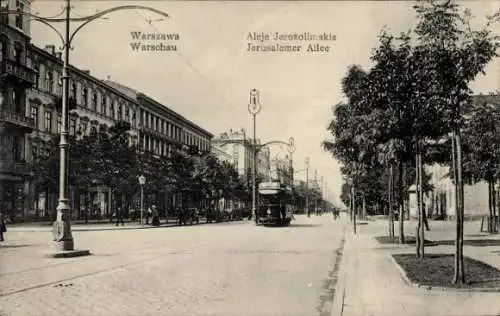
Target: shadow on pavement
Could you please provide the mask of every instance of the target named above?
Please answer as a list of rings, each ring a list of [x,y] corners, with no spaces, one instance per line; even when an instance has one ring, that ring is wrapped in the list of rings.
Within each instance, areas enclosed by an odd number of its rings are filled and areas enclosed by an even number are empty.
[[[464,245],[467,246],[483,247],[494,246],[500,246],[500,240],[498,239],[478,239],[476,240],[464,240]],[[455,245],[455,240],[442,240],[438,241],[434,241],[436,244],[441,245]]]
[[[291,224],[288,226],[287,227],[293,228],[310,227],[319,227],[323,225],[320,224]]]
[[[18,245],[4,245],[0,244],[0,248],[21,248],[33,246],[33,245],[20,244]]]

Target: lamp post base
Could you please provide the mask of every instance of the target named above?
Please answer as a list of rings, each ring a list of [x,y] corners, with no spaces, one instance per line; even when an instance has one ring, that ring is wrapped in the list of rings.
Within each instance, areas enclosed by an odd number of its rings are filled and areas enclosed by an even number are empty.
[[[53,224],[53,239],[55,243],[56,252],[48,255],[51,257],[58,258],[62,258],[82,256],[89,255],[91,251],[87,250],[74,250],[74,241],[72,235],[71,229],[70,214],[70,209],[69,204],[67,199],[60,199],[57,208],[57,220]]]

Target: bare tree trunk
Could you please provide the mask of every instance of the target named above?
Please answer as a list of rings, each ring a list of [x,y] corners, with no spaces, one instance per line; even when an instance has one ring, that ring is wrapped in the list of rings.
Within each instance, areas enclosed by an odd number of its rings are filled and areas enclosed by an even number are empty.
[[[454,136],[456,152],[456,192],[458,193],[456,197],[456,234],[457,232],[456,241],[455,264],[454,284],[461,284],[465,283],[464,267],[463,260],[463,214],[464,210],[463,201],[463,193],[462,170],[462,162],[461,143],[460,130],[455,127]]]
[[[403,161],[399,161],[399,201],[400,204],[399,211],[400,209],[398,221],[399,219],[399,242],[400,244],[404,244],[405,240],[404,233],[404,227],[405,205],[405,198],[406,186],[405,179],[406,167],[404,162]]]
[[[355,191],[354,182],[351,188],[352,204],[352,212],[353,224],[354,234],[356,234],[357,233],[356,214],[357,216],[356,207]]]
[[[365,220],[366,220],[367,216],[366,209],[366,197],[364,193],[363,192],[362,199],[362,219]]]
[[[492,184],[491,180],[488,180],[488,208],[489,212],[488,221],[488,233],[492,233],[493,231],[493,208],[492,204],[493,200],[492,195]]]
[[[389,209],[388,213],[389,225],[389,236],[390,238],[394,238],[394,217],[392,203],[393,183],[392,185],[393,179],[393,168],[392,163],[389,168],[388,187],[388,203]]]
[[[90,198],[90,194],[88,190],[89,189],[85,190],[85,215],[84,213],[85,224],[88,224],[89,210]]]
[[[493,221],[493,230],[496,234],[498,231],[497,219],[497,215],[496,202],[497,194],[495,186],[495,181],[492,181],[492,203]]]
[[[417,201],[417,216],[418,220],[416,230],[416,255],[419,259],[420,258],[422,257],[421,248],[421,243],[424,243],[423,242],[420,237],[421,237],[420,230],[421,232],[422,224],[421,202],[420,189],[420,179],[419,148],[418,143],[417,145],[416,162],[415,167],[416,165],[415,190]]]
[[[419,185],[418,190],[419,188],[420,206],[420,220],[419,225],[420,229],[419,234],[420,234],[419,238],[421,242],[420,245],[420,251],[422,259],[425,255],[425,233],[424,224],[425,216],[424,212],[425,212],[423,205],[423,172],[422,155],[421,151],[420,140],[419,139],[418,149],[419,147],[418,162],[418,169]]]

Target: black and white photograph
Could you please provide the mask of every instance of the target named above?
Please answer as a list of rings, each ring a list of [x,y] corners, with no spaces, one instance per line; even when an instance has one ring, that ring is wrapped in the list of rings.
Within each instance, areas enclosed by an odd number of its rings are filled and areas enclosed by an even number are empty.
[[[48,315],[89,316],[153,316],[500,316],[500,0],[315,0],[0,0],[0,316]]]

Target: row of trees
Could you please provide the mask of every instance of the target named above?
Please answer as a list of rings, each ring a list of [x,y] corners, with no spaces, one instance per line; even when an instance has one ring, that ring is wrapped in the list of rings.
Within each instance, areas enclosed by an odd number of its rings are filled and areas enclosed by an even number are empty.
[[[202,201],[213,201],[221,199],[240,201],[249,205],[251,202],[252,186],[251,170],[247,170],[246,175],[240,176],[234,166],[226,161],[220,161],[210,152],[201,153],[195,148],[185,149],[179,144],[170,144],[173,148],[169,157],[136,150],[138,149],[129,142],[130,123],[120,121],[108,129],[103,127],[86,135],[76,135],[71,137],[68,161],[68,184],[83,196],[89,197],[89,188],[98,185],[109,187],[114,197],[123,197],[115,199],[122,208],[129,209],[133,204],[133,198],[140,190],[138,177],[143,174],[147,180],[144,189],[150,196],[156,196],[157,201],[151,201],[158,205],[162,205],[161,200],[163,193],[183,193],[182,205],[199,206]],[[59,181],[59,135],[54,135],[48,139],[38,137],[37,141],[39,150],[34,162],[35,185],[38,192],[57,192]],[[310,200],[310,205],[314,205],[320,196],[310,188],[306,189],[303,184],[294,189],[294,201],[297,206],[305,206],[306,195]],[[85,200],[85,219],[88,219],[90,208],[90,200]],[[262,180],[257,176],[257,184]]]
[[[160,194],[167,191],[171,193],[184,193],[184,197],[189,198],[190,204],[196,204],[205,199],[233,198],[248,202],[250,196],[251,178],[239,177],[237,171],[230,163],[218,160],[215,156],[209,153],[200,153],[195,148],[183,149],[180,144],[171,144],[173,148],[170,157],[155,155],[150,152],[139,151],[129,143],[130,123],[120,121],[108,129],[102,128],[88,135],[77,135],[70,139],[70,148],[68,160],[68,184],[81,193],[87,192],[92,186],[101,185],[111,188],[113,195],[124,197],[122,206],[128,209],[133,203],[133,198],[140,189],[138,179],[139,175],[144,175],[147,180],[144,189],[150,195]],[[55,135],[49,139],[38,139],[40,149],[34,163],[35,183],[38,191],[46,190],[54,192],[58,188],[59,170],[59,136]]]
[[[342,81],[342,88],[347,101],[336,106],[333,119],[328,128],[334,139],[323,142],[323,147],[343,164],[342,171],[349,184],[351,209],[354,213],[358,204],[368,202],[386,206],[389,214],[389,235],[394,236],[393,210],[399,208],[399,242],[404,243],[404,227],[405,201],[408,196],[408,184],[415,183],[417,188],[418,220],[416,254],[420,257],[424,256],[424,213],[422,209],[422,193],[428,188],[428,177],[423,170],[423,164],[448,164],[453,171],[450,175],[456,185],[457,238],[454,283],[464,283],[463,256],[463,176],[495,182],[499,180],[500,157],[498,129],[499,119],[499,109],[481,105],[473,107],[472,92],[468,86],[497,54],[498,38],[489,29],[492,23],[498,19],[498,14],[489,18],[487,23],[481,30],[474,30],[471,26],[471,13],[466,9],[462,14],[456,4],[426,0],[416,2],[417,25],[411,30],[396,37],[384,29],[379,38],[379,44],[371,54],[372,67],[367,71],[353,64]]]

